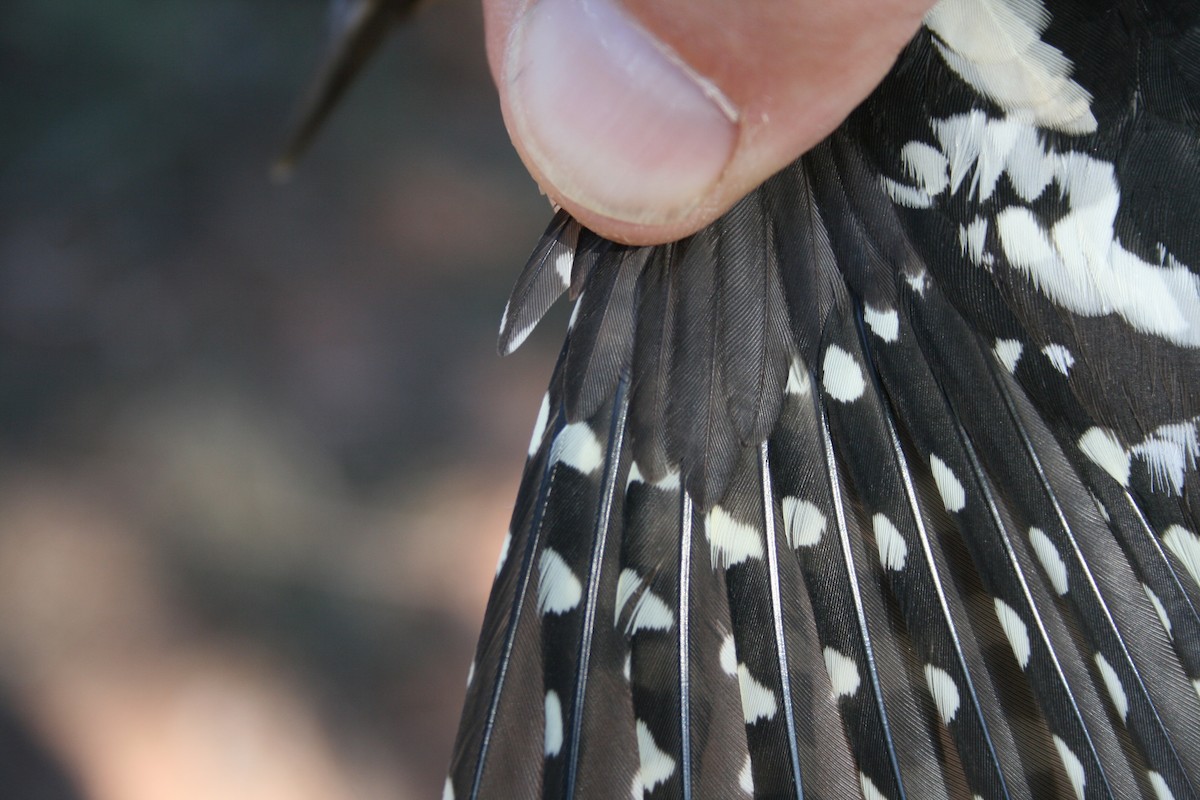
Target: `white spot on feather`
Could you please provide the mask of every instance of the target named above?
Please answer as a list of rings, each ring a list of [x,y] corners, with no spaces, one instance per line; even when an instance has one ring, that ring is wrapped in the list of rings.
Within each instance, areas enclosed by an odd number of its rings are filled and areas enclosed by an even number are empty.
[[[761,719],[771,720],[777,712],[777,704],[773,691],[752,677],[746,664],[739,664],[737,669],[743,714],[745,724],[752,724]]]
[[[562,248],[557,251],[554,258],[553,267],[559,279],[562,289],[565,290],[570,287],[572,267],[574,260],[574,247],[569,248]]]
[[[826,393],[835,399],[844,402],[853,402],[863,395],[866,385],[862,368],[852,355],[837,345],[830,345],[826,350],[823,362],[823,383]]]
[[[1083,800],[1086,777],[1082,763],[1060,736],[1054,735],[1053,740],[1071,784],[1079,800]]]
[[[1074,357],[1066,347],[1060,344],[1049,344],[1042,348],[1043,353],[1051,363],[1054,368],[1064,376],[1069,376],[1069,371],[1074,365],[1075,361]]]
[[[659,597],[647,588],[637,599],[627,629],[627,634],[632,635],[641,630],[668,630],[674,625],[674,614],[670,607]]]
[[[719,662],[723,671],[728,675],[733,676],[737,676],[738,666],[736,656],[736,647],[732,634],[726,634],[719,651]]]
[[[574,609],[580,602],[582,595],[582,584],[574,574],[565,560],[554,550],[547,548],[542,553],[539,564],[538,606],[542,615],[549,613],[561,614]]]
[[[960,706],[960,697],[958,689],[951,676],[944,670],[931,664],[926,664],[924,668],[924,674],[932,697],[944,724],[949,725],[953,720]]]
[[[1114,706],[1123,722],[1127,721],[1129,702],[1125,691],[1115,670],[1103,655],[1097,652],[1094,657],[1098,670],[1107,689]]]
[[[1081,452],[1095,464],[1103,469],[1123,486],[1128,486],[1130,477],[1131,463],[1130,455],[1121,445],[1112,431],[1097,427],[1092,427],[1081,436],[1078,445]]]
[[[811,390],[811,382],[808,373],[798,359],[793,358],[789,367],[788,380],[785,389],[786,393],[795,396],[807,396]]]
[[[544,752],[547,757],[554,757],[560,752],[563,741],[563,728],[562,709],[560,699],[555,691],[551,690],[546,693],[545,700],[545,723]]]
[[[794,497],[784,497],[781,504],[786,538],[793,549],[803,546],[812,546],[818,543],[826,528],[827,520],[824,514],[811,502]]]
[[[945,462],[935,455],[930,455],[930,462],[933,478],[941,496],[946,510],[952,512],[960,512],[965,506],[965,491],[957,477]]]
[[[1148,778],[1157,800],[1176,800],[1169,787],[1159,773],[1152,770],[1148,772]]]
[[[1172,624],[1165,608],[1158,596],[1148,585],[1143,584],[1144,591],[1159,618],[1168,638],[1173,639]]]
[[[528,450],[528,455],[531,457],[536,453],[540,446],[545,433],[549,418],[549,407],[550,399],[548,391],[543,397],[541,404],[535,423]]]
[[[864,305],[864,320],[874,334],[886,342],[891,343],[898,341],[899,335],[899,322],[897,310],[891,309],[876,309],[869,305]]]
[[[968,256],[973,264],[990,269],[994,264],[994,256],[986,250],[986,240],[989,223],[986,218],[978,216],[970,224],[960,225],[959,236],[960,245],[964,254]]]
[[[632,485],[635,482],[645,482],[645,478],[640,471],[636,461],[631,461],[630,469],[628,474],[626,486]]]
[[[855,661],[842,653],[830,647],[825,647],[823,653],[825,663],[830,679],[834,697],[851,696],[856,693],[861,683],[861,679]]]
[[[614,627],[619,624],[620,617],[628,600],[642,587],[642,580],[633,569],[625,568],[619,575],[616,593],[616,604],[614,615]]]
[[[1098,123],[1090,110],[1090,94],[1071,78],[1072,64],[1063,53],[1040,38],[1051,17],[1039,0],[1019,2],[1000,0],[943,0],[926,13],[925,23],[939,38],[935,45],[948,66],[974,88],[1019,119],[1067,133],[1079,134],[1095,132]]]
[[[640,763],[639,774],[643,791],[650,792],[659,784],[669,779],[676,769],[676,763],[674,759],[658,747],[648,726],[641,720],[637,720],[636,727],[639,757]]]
[[[1010,374],[1014,373],[1023,351],[1023,346],[1021,342],[1017,340],[1003,339],[997,339],[994,346],[993,351],[996,357]]]
[[[887,800],[886,796],[879,790],[869,777],[860,771],[859,776],[860,786],[864,800]]]
[[[714,506],[706,518],[705,532],[710,545],[712,564],[714,568],[727,568],[751,558],[759,559],[763,558],[762,543],[757,529],[750,525],[738,521],[720,506]]]
[[[918,141],[911,141],[901,149],[900,156],[908,177],[916,182],[927,195],[936,196],[945,190],[949,184],[947,159],[940,151],[925,143]]]
[[[738,776],[738,781],[739,787],[747,794],[753,796],[754,790],[751,759],[747,756],[741,769]]]
[[[908,186],[883,175],[881,182],[884,189],[895,203],[902,206],[915,209],[932,207],[932,198],[924,189]]]
[[[502,543],[495,571],[496,576],[498,577],[507,559],[511,545],[512,537],[511,529],[506,533]]]
[[[444,784],[441,800],[455,800],[455,793],[450,778],[447,777]]]
[[[631,653],[627,652],[624,660],[623,671],[623,675],[627,683],[631,681]]]
[[[1030,527],[1029,538],[1035,554],[1056,593],[1061,596],[1066,594],[1068,590],[1068,577],[1066,567],[1057,549],[1047,535],[1040,528]]]
[[[878,513],[873,516],[872,524],[881,563],[884,567],[894,570],[902,570],[905,564],[907,555],[907,545],[902,535],[885,515]]]
[[[1166,546],[1181,562],[1196,584],[1200,586],[1200,538],[1194,533],[1179,525],[1171,525],[1163,535],[1163,541]]]
[[[656,488],[669,491],[679,490],[680,486],[680,474],[677,470],[667,474],[661,479],[653,484]]]
[[[1022,670],[1028,667],[1031,654],[1031,645],[1026,625],[1016,611],[999,598],[994,599],[995,609],[1002,629]]]
[[[1195,469],[1200,455],[1200,419],[1188,421],[1163,425],[1156,429],[1142,441],[1129,449],[1129,455],[1144,460],[1149,474],[1152,491],[1165,491],[1169,494],[1183,495],[1186,469]]]
[[[561,462],[584,474],[592,474],[602,465],[604,455],[602,446],[588,425],[582,421],[565,426],[555,439],[550,454],[551,463]]]

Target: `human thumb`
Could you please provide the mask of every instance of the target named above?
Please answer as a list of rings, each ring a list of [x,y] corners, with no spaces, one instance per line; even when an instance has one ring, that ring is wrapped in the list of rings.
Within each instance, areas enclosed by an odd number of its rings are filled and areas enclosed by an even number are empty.
[[[532,174],[551,198],[591,229],[614,239],[642,245],[682,238],[712,221],[753,188],[829,134],[876,85],[915,32],[932,0],[537,0],[484,0],[489,59],[512,140]]]

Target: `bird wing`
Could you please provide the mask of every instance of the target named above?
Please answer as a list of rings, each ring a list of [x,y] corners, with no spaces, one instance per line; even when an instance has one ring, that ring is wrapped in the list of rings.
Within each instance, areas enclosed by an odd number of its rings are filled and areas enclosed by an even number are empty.
[[[1200,795],[1200,60],[1200,8],[1195,2],[943,0],[875,93],[832,135],[692,238],[656,248],[607,243],[561,213],[553,220],[505,311],[501,350],[513,349],[561,293],[578,296],[570,329],[542,406],[479,643],[446,798],[1194,798]]]

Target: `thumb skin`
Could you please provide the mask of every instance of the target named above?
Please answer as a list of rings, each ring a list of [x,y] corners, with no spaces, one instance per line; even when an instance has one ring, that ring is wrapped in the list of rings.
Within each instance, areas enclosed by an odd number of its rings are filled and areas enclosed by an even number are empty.
[[[685,237],[711,222],[752,189],[829,134],[879,82],[916,31],[930,0],[484,0],[488,55],[507,127],[526,166],[551,199],[600,235],[631,244],[659,243]]]

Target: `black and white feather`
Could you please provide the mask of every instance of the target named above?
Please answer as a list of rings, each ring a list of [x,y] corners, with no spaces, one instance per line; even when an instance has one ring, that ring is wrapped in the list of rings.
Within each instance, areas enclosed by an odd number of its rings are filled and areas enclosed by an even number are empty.
[[[1144,0],[942,0],[879,89],[832,136],[693,237],[664,247],[632,248],[604,241],[560,213],[551,224],[505,309],[500,348],[513,350],[562,293],[576,298],[575,315],[539,417],[479,647],[445,798],[1054,798],[1200,798],[1200,3]]]

